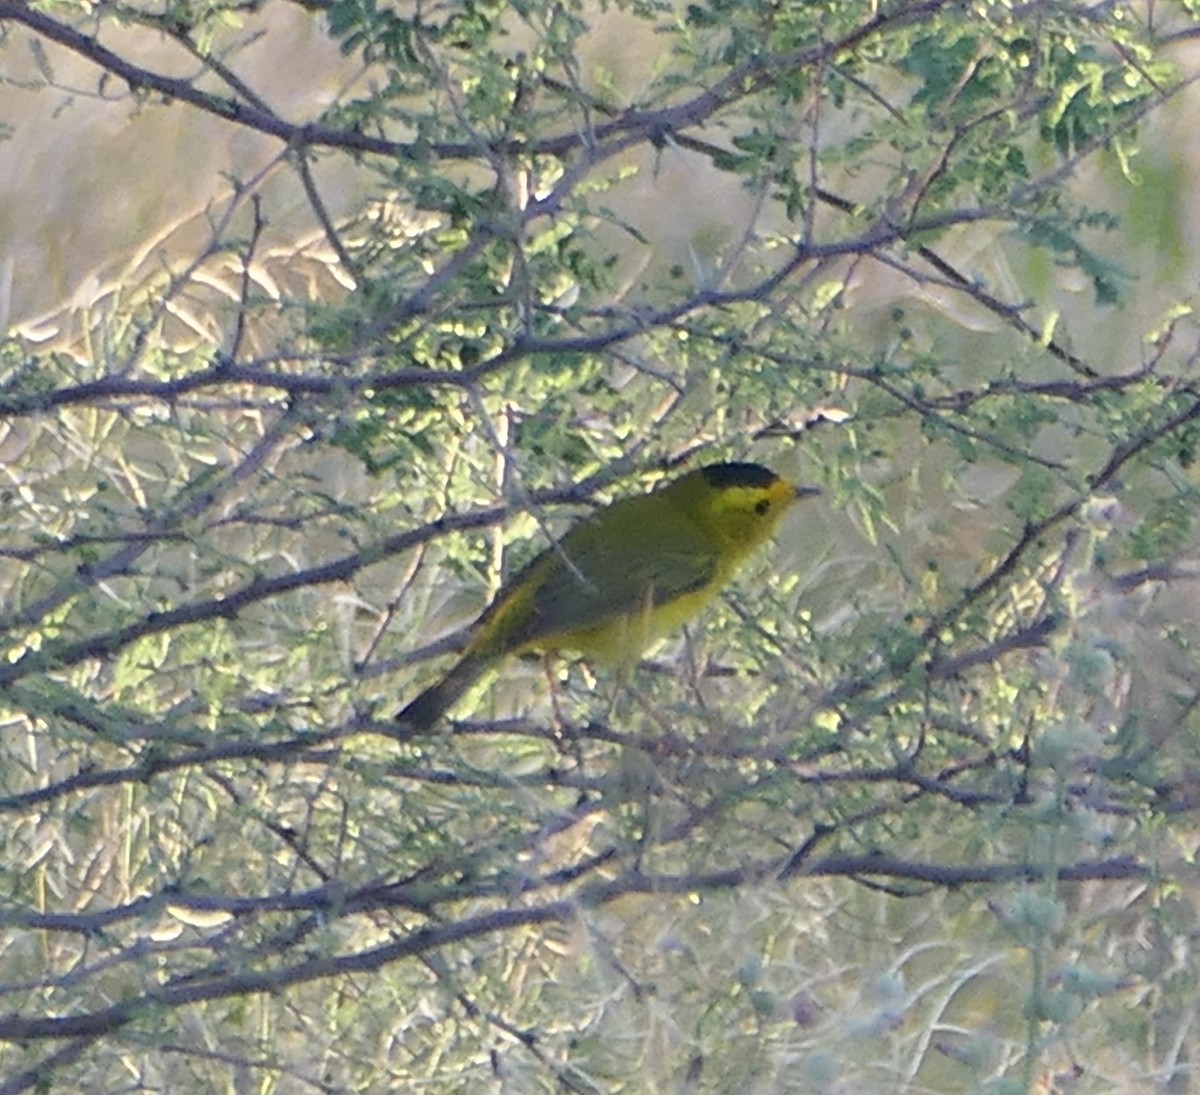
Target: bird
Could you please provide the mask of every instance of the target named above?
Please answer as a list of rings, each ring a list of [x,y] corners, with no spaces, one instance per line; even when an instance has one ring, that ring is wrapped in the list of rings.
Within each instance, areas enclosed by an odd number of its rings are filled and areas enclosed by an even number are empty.
[[[713,463],[679,476],[649,492],[617,500],[580,519],[559,539],[503,584],[495,597],[470,628],[464,652],[448,672],[399,711],[395,719],[409,731],[427,731],[493,665],[509,655],[571,651],[605,664],[631,665],[644,649],[694,617],[736,575],[752,552],[771,538],[795,502],[821,493],[817,487],[798,487],[756,462]]]

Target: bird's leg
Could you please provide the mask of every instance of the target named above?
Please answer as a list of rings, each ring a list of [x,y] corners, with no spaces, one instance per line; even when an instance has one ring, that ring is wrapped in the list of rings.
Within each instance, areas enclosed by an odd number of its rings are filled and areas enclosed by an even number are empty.
[[[553,653],[547,652],[542,655],[543,666],[547,679],[551,704],[554,730],[561,741],[561,732],[566,723],[560,700],[558,675],[555,669]]]
[[[570,757],[574,762],[578,771],[582,773],[585,767],[585,760],[581,736],[576,734],[568,735],[563,732],[568,722],[561,707],[558,686],[558,676],[555,671],[551,653],[543,654],[543,663],[549,686],[553,716],[553,732],[560,754]],[[570,668],[569,663],[566,670],[569,676]]]

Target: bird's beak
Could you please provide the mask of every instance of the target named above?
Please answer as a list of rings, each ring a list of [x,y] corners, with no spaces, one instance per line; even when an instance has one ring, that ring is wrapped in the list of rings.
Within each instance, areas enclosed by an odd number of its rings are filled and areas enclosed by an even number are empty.
[[[794,496],[795,500],[799,500],[805,498],[818,496],[823,493],[820,488],[813,486],[793,486]]]

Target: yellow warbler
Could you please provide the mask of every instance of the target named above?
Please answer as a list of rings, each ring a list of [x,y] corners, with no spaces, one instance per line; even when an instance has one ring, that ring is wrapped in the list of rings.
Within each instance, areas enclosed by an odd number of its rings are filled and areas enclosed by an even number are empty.
[[[406,728],[428,729],[495,661],[510,654],[570,650],[606,663],[632,663],[645,647],[695,616],[737,572],[753,550],[769,539],[794,501],[820,493],[816,488],[794,486],[763,466],[750,463],[720,463],[700,468],[642,495],[621,499],[580,520],[559,540],[506,582],[473,626],[464,654],[445,676],[410,702],[396,717]]]

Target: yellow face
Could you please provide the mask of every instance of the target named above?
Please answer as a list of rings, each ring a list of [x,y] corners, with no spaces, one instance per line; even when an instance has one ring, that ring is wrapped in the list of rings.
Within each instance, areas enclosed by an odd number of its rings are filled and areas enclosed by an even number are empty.
[[[771,537],[790,508],[802,495],[791,483],[779,478],[764,485],[718,485],[713,488],[706,502],[704,522],[712,534],[719,539],[725,549],[735,552],[739,557],[751,551]]]

